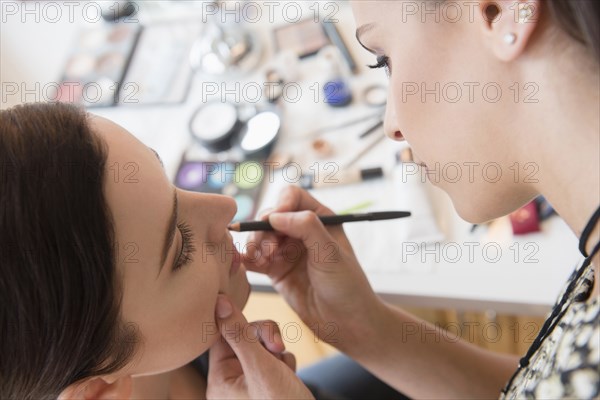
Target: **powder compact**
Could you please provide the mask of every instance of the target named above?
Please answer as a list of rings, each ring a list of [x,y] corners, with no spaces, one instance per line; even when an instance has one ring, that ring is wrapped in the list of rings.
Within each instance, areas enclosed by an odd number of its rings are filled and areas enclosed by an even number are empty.
[[[387,89],[383,85],[379,85],[375,84],[377,85],[372,85],[364,89],[363,93],[363,97],[366,104],[373,107],[377,107],[384,106],[387,101]]]
[[[247,155],[256,155],[260,153],[266,154],[270,153],[271,148],[274,143],[279,131],[281,124],[280,118],[274,111],[264,111],[258,113],[249,119],[244,125],[240,134],[240,149]]]
[[[212,152],[219,152],[229,150],[232,146],[234,136],[238,134],[241,127],[241,123],[239,119],[237,107],[231,103],[216,101],[205,104],[195,112],[190,121],[190,130],[192,137],[207,149]]]
[[[238,106],[228,102],[214,101],[202,105],[192,116],[189,126],[192,137],[207,150],[213,153],[225,152],[233,148],[240,151],[247,158],[259,159],[268,156],[277,137],[281,126],[281,120],[278,114],[272,110],[252,111],[242,110],[244,106]]]

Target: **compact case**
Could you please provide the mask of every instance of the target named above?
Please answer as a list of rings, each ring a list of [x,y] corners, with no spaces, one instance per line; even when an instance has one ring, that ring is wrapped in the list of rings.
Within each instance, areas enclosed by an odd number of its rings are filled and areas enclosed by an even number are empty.
[[[268,156],[277,138],[281,125],[281,120],[277,112],[269,109],[260,111],[254,109],[248,115],[248,110],[240,110],[241,107],[229,102],[213,101],[203,105],[193,114],[189,125],[190,133],[194,140],[212,153],[218,153],[236,149],[240,151],[248,158],[258,159]]]

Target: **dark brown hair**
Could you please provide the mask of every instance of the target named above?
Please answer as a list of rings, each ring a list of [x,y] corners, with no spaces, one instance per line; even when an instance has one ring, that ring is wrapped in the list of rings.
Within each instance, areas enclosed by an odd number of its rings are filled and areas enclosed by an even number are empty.
[[[593,55],[597,62],[600,58],[600,33],[599,26],[600,2],[596,0],[546,0],[544,4],[549,10],[552,18],[559,26],[573,38],[587,47]]]
[[[103,194],[103,179],[107,153],[106,143],[90,130],[85,111],[74,106],[58,103],[37,103],[17,106],[0,112],[0,399],[54,399],[68,386],[84,378],[113,372],[124,366],[131,358],[135,350],[136,335],[132,325],[124,325],[120,318],[120,285],[116,269],[113,220]]]

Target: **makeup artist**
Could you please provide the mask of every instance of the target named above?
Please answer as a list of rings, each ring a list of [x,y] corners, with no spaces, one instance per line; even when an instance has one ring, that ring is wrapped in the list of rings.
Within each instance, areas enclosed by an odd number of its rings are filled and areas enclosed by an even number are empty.
[[[269,275],[275,287],[316,335],[348,355],[315,371],[312,382],[332,391],[353,386],[353,397],[392,398],[378,395],[374,385],[369,392],[359,392],[356,364],[363,367],[398,393],[417,398],[592,398],[599,395],[599,336],[600,312],[598,283],[600,218],[599,50],[598,25],[600,2],[567,0],[495,1],[482,0],[477,2],[450,2],[459,18],[436,18],[435,13],[451,12],[447,2],[355,1],[353,5],[359,42],[376,57],[376,67],[385,68],[390,80],[385,124],[386,134],[393,140],[407,140],[422,167],[430,169],[452,162],[459,165],[499,163],[503,174],[497,182],[488,183],[480,175],[453,183],[441,180],[435,184],[447,192],[460,216],[476,224],[508,214],[542,193],[580,239],[580,250],[586,260],[575,269],[531,349],[522,358],[488,351],[450,335],[398,308],[384,303],[372,290],[341,227],[324,227],[316,217],[333,212],[296,187],[282,193],[277,207],[265,215],[278,233],[256,233],[249,239],[263,251],[250,251],[244,255],[246,268]],[[432,91],[436,83],[461,82],[474,84],[471,99],[467,89],[458,101],[436,100],[435,94],[406,95],[406,84],[411,82]],[[252,391],[262,371],[253,352],[238,345],[233,349],[242,362],[237,380],[245,383],[236,396]],[[531,162],[537,167],[535,179],[527,179],[524,169],[515,180],[514,168]],[[266,391],[276,398],[285,398],[290,382],[281,382]],[[302,257],[286,257],[287,242],[304,246]],[[239,311],[234,305],[221,321],[227,324],[239,318]],[[502,90],[502,97],[479,91],[488,83]],[[415,334],[405,335],[408,325]],[[335,331],[323,329],[334,323]],[[538,285],[544,285],[544,277],[540,275]],[[326,380],[337,375],[337,382]]]

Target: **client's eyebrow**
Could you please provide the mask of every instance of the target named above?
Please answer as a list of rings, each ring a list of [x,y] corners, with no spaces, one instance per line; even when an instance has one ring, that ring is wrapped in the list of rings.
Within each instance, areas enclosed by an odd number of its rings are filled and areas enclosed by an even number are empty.
[[[172,213],[168,225],[167,232],[163,246],[163,250],[158,274],[159,276],[166,261],[167,256],[169,248],[172,246],[175,234],[177,218],[178,210],[178,206],[177,191],[175,188],[173,191],[173,204]]]
[[[167,228],[167,232],[163,246],[162,254],[161,259],[159,266],[158,276],[160,274],[165,263],[168,255],[168,251],[172,245],[174,239],[176,227],[176,223],[178,218],[178,204],[177,191],[174,187],[173,194],[173,204],[171,216],[169,220]],[[161,163],[161,167],[163,165],[162,161],[159,156],[157,152],[153,149],[149,147]]]

